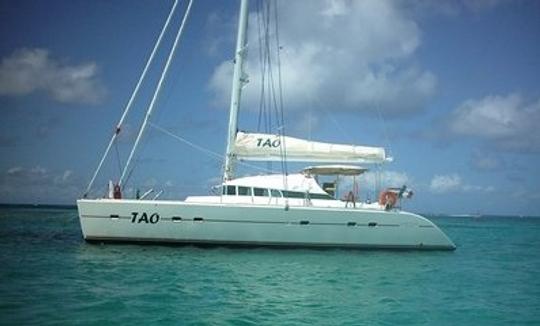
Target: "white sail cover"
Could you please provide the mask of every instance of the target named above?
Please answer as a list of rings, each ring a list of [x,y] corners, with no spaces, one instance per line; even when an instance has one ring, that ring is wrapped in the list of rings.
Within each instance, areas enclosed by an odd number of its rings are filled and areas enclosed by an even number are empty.
[[[384,148],[378,147],[372,147],[327,143],[310,141],[292,137],[268,134],[238,132],[235,143],[234,152],[238,159],[257,161],[277,161],[282,160],[284,147],[287,161],[316,162],[363,163],[381,163],[387,160]]]

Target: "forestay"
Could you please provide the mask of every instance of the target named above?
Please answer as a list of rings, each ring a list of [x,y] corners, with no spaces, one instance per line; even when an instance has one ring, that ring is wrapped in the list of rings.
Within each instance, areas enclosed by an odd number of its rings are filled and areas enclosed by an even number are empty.
[[[238,132],[233,153],[240,159],[256,161],[277,161],[282,160],[285,156],[287,161],[312,162],[368,163],[381,163],[387,160],[384,148],[378,147],[371,147],[328,143],[312,141],[286,136],[267,134]]]

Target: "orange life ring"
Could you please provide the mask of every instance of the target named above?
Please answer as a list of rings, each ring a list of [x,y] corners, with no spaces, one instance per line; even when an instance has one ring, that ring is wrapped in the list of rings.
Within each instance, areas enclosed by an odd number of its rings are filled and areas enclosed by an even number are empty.
[[[388,190],[387,190],[380,192],[379,200],[379,204],[387,209],[389,209],[393,207],[397,202],[398,197],[396,193]]]

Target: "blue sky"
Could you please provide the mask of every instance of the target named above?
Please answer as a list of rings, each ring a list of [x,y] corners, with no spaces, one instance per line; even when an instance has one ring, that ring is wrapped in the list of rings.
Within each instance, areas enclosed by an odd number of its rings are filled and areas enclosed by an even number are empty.
[[[387,185],[408,184],[417,194],[405,207],[419,212],[540,215],[540,174],[538,169],[540,146],[540,4],[536,1],[468,1],[278,1],[286,128],[289,135],[325,141],[385,146],[396,160],[384,167],[383,179]],[[0,174],[0,202],[71,204],[83,192],[117,122],[172,5],[172,1],[57,1],[0,1]],[[216,153],[224,153],[230,83],[238,1],[196,1],[151,122]],[[221,177],[221,162],[189,147],[155,129],[149,128],[137,157],[137,162],[126,191],[153,188],[165,190],[164,198],[181,198],[188,194],[204,194]],[[181,1],[168,35],[130,116],[118,145],[120,164],[125,160],[187,2]],[[255,131],[260,80],[257,59],[256,1],[252,1],[250,13],[250,54],[247,67],[251,81],[245,89],[239,128]],[[102,195],[107,180],[119,177],[119,161],[114,150],[93,192]],[[365,188],[374,182],[370,173],[362,181]],[[243,167],[240,172],[250,174],[257,172]],[[295,164],[290,171],[303,167]]]

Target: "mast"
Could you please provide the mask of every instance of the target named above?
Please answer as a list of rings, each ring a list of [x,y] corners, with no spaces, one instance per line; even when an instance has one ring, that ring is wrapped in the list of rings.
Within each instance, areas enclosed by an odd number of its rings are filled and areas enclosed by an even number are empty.
[[[233,78],[231,96],[229,122],[226,153],[225,160],[224,173],[223,177],[224,181],[232,179],[234,176],[234,166],[235,156],[233,152],[237,132],[238,114],[240,104],[242,87],[249,81],[243,70],[243,63],[247,53],[246,35],[248,19],[248,0],[241,0],[239,19],[236,48],[235,52]]]

